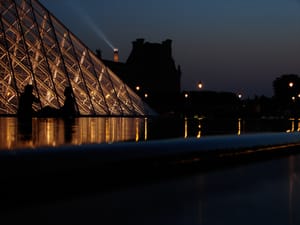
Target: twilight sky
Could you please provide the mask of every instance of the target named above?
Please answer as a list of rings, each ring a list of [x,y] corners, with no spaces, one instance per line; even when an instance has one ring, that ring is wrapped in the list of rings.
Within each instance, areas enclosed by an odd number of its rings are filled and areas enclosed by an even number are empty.
[[[39,0],[92,50],[101,49],[103,58],[112,59],[112,50],[109,45],[119,48],[120,60],[125,62],[132,48],[132,41],[138,38],[142,38],[146,41],[160,43],[166,39],[172,39],[173,57],[177,66],[181,64],[182,74],[182,90],[197,90],[196,83],[201,80],[204,85],[204,90],[242,92],[244,97],[252,97],[256,95],[273,96],[272,81],[283,74],[288,74],[292,73],[300,75],[300,0],[159,0],[111,0],[107,1],[95,0]],[[111,44],[104,42],[103,33]]]

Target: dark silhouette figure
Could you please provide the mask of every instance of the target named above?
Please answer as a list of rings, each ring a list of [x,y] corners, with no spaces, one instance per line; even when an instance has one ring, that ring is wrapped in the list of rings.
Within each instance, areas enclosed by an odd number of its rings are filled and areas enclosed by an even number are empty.
[[[62,116],[65,118],[72,118],[76,116],[77,114],[75,104],[75,99],[73,95],[73,93],[71,87],[66,87],[64,91],[65,99],[63,107],[61,109]]]
[[[24,91],[21,95],[19,100],[19,104],[18,111],[17,113],[19,118],[26,119],[31,119],[32,116],[34,111],[33,112],[32,106],[33,102],[40,102],[40,100],[33,95],[33,86],[31,85],[26,85]]]

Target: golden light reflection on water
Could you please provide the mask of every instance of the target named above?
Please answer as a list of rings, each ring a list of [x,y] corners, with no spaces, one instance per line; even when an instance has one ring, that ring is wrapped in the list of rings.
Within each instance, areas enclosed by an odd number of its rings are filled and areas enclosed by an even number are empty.
[[[240,118],[238,118],[238,124],[237,135],[241,135],[242,131],[242,119]]]
[[[291,129],[286,130],[286,132],[293,132],[298,131],[299,133],[300,129],[300,119],[298,118],[289,118],[289,121],[291,121]]]
[[[196,138],[201,138],[203,135],[203,125],[202,127],[203,120],[206,118],[202,117],[195,116],[192,118],[184,117],[184,133],[183,137],[186,138],[195,136],[193,135],[195,134],[190,134],[191,130],[191,123],[193,123],[193,126],[196,126],[196,135],[195,133]],[[233,122],[237,124],[236,132],[234,132],[238,135],[240,135],[244,132],[245,120],[241,118],[239,118]],[[220,126],[222,126],[221,124],[219,125],[217,123],[217,127]]]
[[[0,149],[34,148],[40,146],[56,146],[68,144],[74,144],[76,145],[88,143],[105,143],[125,141],[140,141],[143,137],[147,138],[147,132],[145,131],[147,120],[143,118],[125,118],[121,117],[109,118],[77,118],[70,121],[66,121],[56,118],[33,118],[32,121],[22,122],[13,117],[0,117],[0,125],[1,129],[0,136]]]
[[[184,119],[184,138],[187,138],[188,136],[188,119],[186,116]]]
[[[208,135],[229,134],[241,135],[248,132],[263,131],[263,122],[259,121],[256,123],[251,120],[249,121],[239,118],[231,120],[211,120],[201,117],[195,116],[189,118],[187,117],[168,120],[162,120],[150,118],[106,117],[84,117],[66,121],[58,118],[34,118],[29,122],[20,122],[16,117],[0,117],[0,149],[34,148],[40,146],[57,146],[69,144],[77,145],[91,143],[106,143],[130,141],[142,141],[154,139],[169,138],[188,138],[192,137],[201,138]],[[291,119],[286,121],[283,125],[282,131],[291,132],[299,131],[300,123],[300,119]],[[267,121],[267,131],[271,129],[268,124],[274,125],[279,121]],[[253,124],[259,127],[254,129]],[[276,129],[276,131],[281,131],[281,129]],[[249,125],[251,129],[247,130]]]

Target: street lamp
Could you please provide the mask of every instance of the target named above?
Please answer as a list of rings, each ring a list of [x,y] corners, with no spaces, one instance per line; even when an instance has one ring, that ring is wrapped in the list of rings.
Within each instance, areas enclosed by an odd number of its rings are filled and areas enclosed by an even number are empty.
[[[201,89],[203,88],[203,84],[200,80],[197,84],[197,86],[200,90]]]

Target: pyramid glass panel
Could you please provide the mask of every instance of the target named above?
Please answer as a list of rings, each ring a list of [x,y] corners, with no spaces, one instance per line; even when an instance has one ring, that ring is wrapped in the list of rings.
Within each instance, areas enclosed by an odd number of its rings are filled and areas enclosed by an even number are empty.
[[[36,0],[0,0],[0,115],[6,114],[13,115],[17,113],[19,96],[23,92],[26,85],[30,84],[34,86],[33,94],[40,99],[40,103],[34,103],[33,108],[36,112],[46,107],[50,107],[55,109],[59,109],[63,106],[65,97],[64,94],[65,87],[71,87],[76,101],[76,108],[80,115],[129,116],[151,115],[155,112],[150,108],[121,80],[88,48],[41,4]]]

